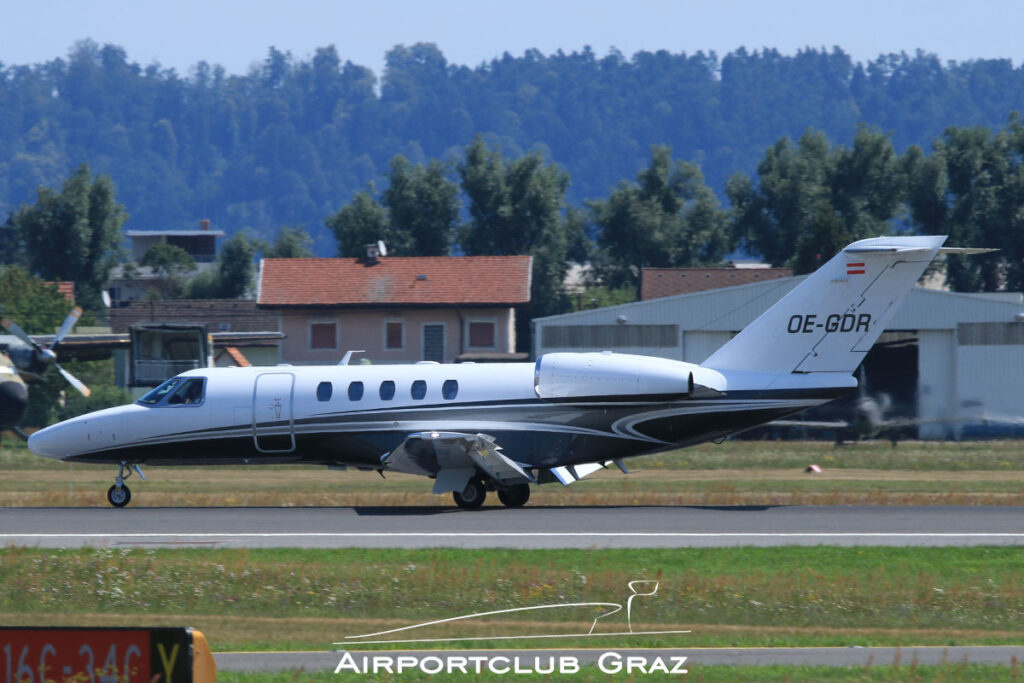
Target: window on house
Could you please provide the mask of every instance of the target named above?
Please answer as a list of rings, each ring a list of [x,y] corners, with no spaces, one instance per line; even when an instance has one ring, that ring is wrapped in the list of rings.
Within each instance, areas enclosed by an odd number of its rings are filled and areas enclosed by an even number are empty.
[[[453,379],[445,380],[442,386],[442,395],[445,400],[454,400],[458,393],[458,381]]]
[[[468,346],[478,348],[494,348],[496,340],[495,322],[491,321],[469,321],[468,326]]]
[[[327,381],[319,383],[316,390],[316,394],[318,401],[325,402],[331,399],[333,391],[332,383]]]
[[[395,382],[388,380],[381,382],[379,393],[381,400],[392,400],[395,394]]]
[[[310,323],[310,349],[337,349],[337,326],[335,322]]]
[[[359,381],[352,381],[348,388],[348,398],[352,401],[359,401],[363,397],[364,389],[363,383]]]
[[[404,325],[402,321],[385,321],[385,349],[394,350],[399,350],[404,348]]]
[[[427,390],[427,383],[423,380],[415,380],[411,386],[411,397],[416,400],[421,400],[425,397]]]

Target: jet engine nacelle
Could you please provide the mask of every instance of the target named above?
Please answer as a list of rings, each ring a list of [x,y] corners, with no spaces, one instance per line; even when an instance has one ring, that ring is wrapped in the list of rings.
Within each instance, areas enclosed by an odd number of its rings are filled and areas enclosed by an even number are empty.
[[[603,352],[599,353],[546,353],[536,361],[534,382],[536,395],[543,400],[600,399],[608,397],[644,400],[669,400],[725,392],[726,380],[720,373],[689,363],[654,357]]]

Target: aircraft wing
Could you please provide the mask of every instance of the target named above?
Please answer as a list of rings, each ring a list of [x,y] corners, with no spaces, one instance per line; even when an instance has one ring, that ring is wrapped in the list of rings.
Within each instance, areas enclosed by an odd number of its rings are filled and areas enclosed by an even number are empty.
[[[479,469],[500,484],[515,484],[535,481],[534,477],[521,465],[504,455],[501,448],[491,436],[479,433],[475,434],[452,432],[416,432],[408,435],[402,444],[381,458],[381,463],[387,470],[435,477],[434,494],[462,490],[468,481]]]

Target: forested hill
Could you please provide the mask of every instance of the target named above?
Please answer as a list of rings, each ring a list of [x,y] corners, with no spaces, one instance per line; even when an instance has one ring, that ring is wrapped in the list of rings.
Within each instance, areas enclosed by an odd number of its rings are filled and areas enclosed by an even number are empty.
[[[0,65],[0,221],[20,203],[34,201],[38,185],[57,186],[81,161],[113,178],[133,228],[192,227],[203,216],[229,232],[246,226],[268,235],[282,225],[305,224],[328,255],[334,249],[322,221],[371,181],[380,182],[392,156],[401,153],[415,163],[458,156],[479,132],[511,158],[536,148],[570,172],[570,202],[607,196],[618,181],[631,178],[649,162],[651,144],[670,144],[674,157],[699,162],[712,189],[722,194],[727,177],[737,170],[752,174],[767,149],[783,135],[798,136],[809,126],[824,132],[833,143],[849,144],[860,121],[891,134],[898,150],[915,143],[927,149],[948,125],[1002,128],[1012,110],[1024,110],[1024,69],[1001,59],[942,64],[933,54],[891,55],[861,65],[839,50],[804,50],[795,55],[740,49],[726,56],[661,52],[598,56],[592,52],[507,55],[473,68],[448,63],[440,50],[429,43],[391,49],[380,81],[369,69],[343,61],[334,47],[319,48],[308,62],[271,48],[261,66],[239,76],[200,61],[186,76],[158,66],[133,63],[121,47],[82,41],[64,58],[37,65]]]

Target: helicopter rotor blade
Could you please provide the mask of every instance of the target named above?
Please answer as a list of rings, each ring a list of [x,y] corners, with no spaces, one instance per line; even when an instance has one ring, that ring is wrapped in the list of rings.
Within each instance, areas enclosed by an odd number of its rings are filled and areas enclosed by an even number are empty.
[[[51,350],[55,348],[73,328],[82,314],[82,307],[75,306],[65,319],[61,327],[58,331],[53,342],[50,346]]]
[[[54,363],[54,365],[66,380],[69,383],[79,391],[83,396],[88,397],[91,395],[91,391],[84,383],[62,367],[58,363]]]
[[[1,325],[23,342],[31,346],[37,350],[41,350],[42,347],[33,340],[29,336],[18,324],[9,318],[3,318],[0,322]]]

